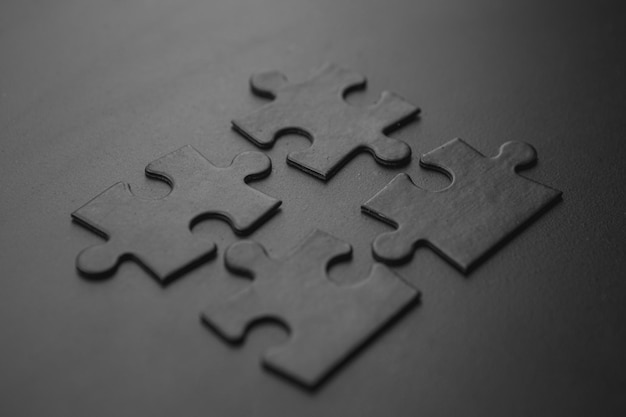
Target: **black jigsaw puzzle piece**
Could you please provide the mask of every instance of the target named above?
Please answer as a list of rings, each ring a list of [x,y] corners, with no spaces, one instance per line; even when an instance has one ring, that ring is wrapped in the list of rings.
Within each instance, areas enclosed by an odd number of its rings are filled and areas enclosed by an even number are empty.
[[[352,286],[339,286],[327,278],[327,269],[330,263],[350,256],[351,245],[317,229],[285,257],[278,259],[271,258],[262,246],[252,241],[244,241],[233,244],[225,253],[225,262],[230,271],[253,278],[251,285],[231,298],[210,306],[203,314],[203,320],[206,324],[229,342],[236,343],[243,341],[248,330],[254,323],[264,320],[275,320],[289,328],[290,339],[285,345],[271,349],[262,356],[264,366],[306,387],[315,388],[353,353],[383,328],[419,299],[419,292],[405,282],[382,264],[375,264],[366,279]]]
[[[401,165],[410,162],[411,148],[402,141],[385,135],[406,124],[418,115],[419,109],[394,93],[384,91],[379,102],[364,108],[350,105],[343,99],[348,91],[366,88],[366,79],[361,74],[334,65],[328,64],[307,80],[300,83],[290,83],[282,73],[275,71],[257,74],[250,79],[251,89],[255,95],[273,100],[247,116],[233,121],[233,128],[259,147],[270,148],[282,134],[297,133],[311,139],[312,145],[304,150],[290,153],[286,159],[289,164],[323,180],[328,180],[359,151],[369,151],[378,163],[386,165]]]
[[[431,192],[416,186],[407,174],[400,174],[373,197],[362,205],[362,211],[397,228],[398,230],[380,235],[373,241],[373,252],[377,259],[391,264],[409,261],[419,243],[426,243],[465,274],[481,260],[515,232],[560,199],[562,192],[518,175],[517,171],[534,164],[537,159],[536,151],[531,145],[520,142],[508,142],[502,145],[497,156],[490,158],[484,156],[461,139],[455,139],[422,156],[420,163],[424,168],[442,171],[452,179],[451,185],[443,190]]]
[[[215,243],[197,238],[190,232],[193,225],[203,219],[210,217],[222,218],[229,223],[236,233],[244,235],[250,233],[277,210],[281,202],[247,185],[245,181],[268,176],[271,171],[271,160],[261,152],[248,152],[237,155],[229,167],[216,167],[191,146],[185,146],[149,164],[145,170],[147,176],[168,183],[172,188],[168,195],[159,199],[145,199],[136,197],[128,184],[117,183],[74,212],[72,216],[74,220],[106,239],[105,243],[85,249],[77,257],[77,268],[82,275],[95,278],[112,276],[123,261],[132,260],[136,262],[163,284],[167,283],[213,257],[216,251]]]

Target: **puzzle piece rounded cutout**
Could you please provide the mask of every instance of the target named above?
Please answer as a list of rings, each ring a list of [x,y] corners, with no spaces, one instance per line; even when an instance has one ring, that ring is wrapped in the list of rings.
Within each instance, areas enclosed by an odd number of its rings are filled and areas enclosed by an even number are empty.
[[[407,174],[399,174],[378,193],[362,205],[363,212],[397,228],[398,230],[380,235],[373,241],[373,252],[376,259],[389,263],[400,263],[410,259],[419,243],[424,242],[459,269],[466,273],[524,225],[542,213],[562,196],[560,191],[518,175],[517,171],[528,167],[537,161],[537,153],[531,145],[520,142],[508,142],[503,144],[498,155],[494,157],[486,157],[462,140],[457,138],[422,156],[419,164],[427,169],[442,171],[450,177],[453,183],[441,191],[429,191],[416,186]]]
[[[315,388],[357,350],[419,299],[419,292],[405,282],[384,265],[374,264],[367,278],[354,285],[339,285],[330,281],[327,275],[328,264],[349,258],[351,254],[351,245],[320,230],[315,230],[287,255],[279,259],[271,258],[261,245],[252,241],[240,241],[230,246],[225,253],[226,266],[231,272],[253,278],[252,282],[246,289],[230,298],[211,305],[203,314],[203,321],[223,338],[232,343],[242,343],[249,328],[259,321],[268,320],[278,321],[288,328],[290,337],[285,345],[267,350],[262,360],[265,367],[308,388]]]
[[[359,107],[348,104],[344,98],[348,92],[366,88],[366,78],[358,73],[328,63],[307,80],[300,83],[290,83],[282,73],[275,71],[254,74],[249,82],[254,95],[273,100],[246,116],[232,121],[233,128],[259,147],[270,148],[282,134],[297,133],[310,139],[313,143],[307,149],[290,153],[287,158],[287,163],[323,180],[328,180],[359,151],[369,151],[378,163],[386,165],[401,165],[410,162],[411,150],[407,144],[400,140],[385,136],[418,116],[419,109],[394,93],[384,91],[379,101],[369,107]]]
[[[206,218],[217,217],[227,221],[237,234],[248,234],[270,217],[278,208],[282,202],[247,185],[245,181],[266,177],[271,173],[271,160],[261,152],[247,152],[237,155],[228,167],[216,167],[191,146],[185,146],[149,164],[145,170],[146,176],[169,183],[172,192],[160,199],[146,199],[135,196],[128,184],[117,183],[74,212],[72,216],[75,221],[106,239],[104,243],[87,248],[78,255],[76,265],[80,273],[87,277],[98,278],[112,276],[123,261],[133,260],[164,285],[211,258],[216,254],[216,245],[212,241],[200,239],[190,232],[194,224]]]

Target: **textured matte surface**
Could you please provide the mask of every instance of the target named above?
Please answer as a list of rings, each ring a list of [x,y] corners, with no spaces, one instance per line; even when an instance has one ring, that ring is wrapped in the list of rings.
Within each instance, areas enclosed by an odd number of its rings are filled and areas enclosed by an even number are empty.
[[[402,416],[625,416],[626,334],[626,215],[626,146],[625,2],[502,0],[314,0],[124,0],[1,0],[0,5],[0,325],[0,415],[16,417],[47,416],[133,417],[280,416]],[[209,303],[235,295],[249,284],[225,270],[222,249],[239,239],[222,220],[197,223],[191,233],[218,243],[218,257],[163,290],[132,262],[120,268],[115,278],[93,284],[77,276],[75,254],[103,240],[68,219],[68,214],[119,180],[132,184],[135,195],[155,199],[170,191],[165,183],[145,179],[145,164],[189,143],[217,166],[227,166],[238,153],[259,149],[230,129],[230,121],[267,103],[249,93],[250,74],[278,68],[296,81],[324,62],[334,62],[369,76],[367,91],[346,97],[350,104],[366,106],[388,88],[424,109],[419,120],[390,135],[412,145],[412,163],[399,169],[383,167],[366,154],[359,154],[326,184],[283,163],[287,154],[311,146],[301,137],[287,136],[266,153],[273,160],[272,175],[250,185],[283,201],[280,212],[251,236],[273,254],[286,253],[316,227],[352,244],[354,260],[330,268],[329,279],[345,285],[366,277],[372,265],[371,243],[377,235],[394,229],[360,212],[360,205],[404,171],[422,188],[438,191],[450,183],[444,175],[420,168],[417,157],[456,137],[466,137],[475,148],[491,155],[506,140],[531,142],[539,152],[539,163],[522,175],[563,190],[563,200],[472,272],[468,279],[430,250],[418,250],[410,263],[392,269],[422,292],[421,303],[312,396],[259,368],[260,353],[287,340],[282,330],[265,326],[252,331],[241,349],[233,349],[201,325],[198,315]]]
[[[411,149],[406,143],[383,135],[402,126],[417,116],[419,109],[394,93],[384,91],[377,104],[364,108],[350,105],[343,100],[347,92],[365,88],[366,78],[358,73],[332,64],[327,64],[302,83],[289,83],[284,75],[277,71],[255,74],[250,81],[252,91],[258,96],[274,100],[247,116],[232,122],[235,129],[260,147],[271,147],[277,138],[289,133],[298,133],[312,140],[312,146],[304,150],[290,153],[287,157],[288,163],[312,175],[325,180],[330,179],[340,167],[360,151],[369,151],[379,163],[387,165],[403,165],[410,161]]]
[[[373,242],[373,251],[376,258],[392,264],[409,260],[418,244],[426,243],[463,272],[467,272],[498,245],[560,198],[562,192],[517,175],[517,171],[537,163],[537,152],[531,145],[520,142],[508,142],[502,145],[498,154],[491,158],[486,157],[462,140],[457,138],[420,157],[420,164],[425,168],[445,172],[451,179],[451,186],[433,193],[414,185],[408,175],[400,174],[361,207],[363,212],[394,226],[398,230],[379,235]]]
[[[122,261],[131,259],[138,263],[161,282],[166,283],[200,264],[216,254],[215,243],[194,237],[191,233],[192,226],[203,219],[213,217],[224,218],[238,234],[249,234],[277,210],[282,202],[248,186],[244,181],[268,176],[271,171],[271,160],[259,152],[240,153],[227,168],[216,167],[191,146],[185,146],[149,164],[145,170],[147,176],[164,181],[173,188],[168,195],[159,199],[141,199],[133,195],[128,184],[117,183],[74,212],[72,216],[74,220],[107,239],[106,243],[87,248],[78,255],[76,263],[78,270],[88,277],[105,277],[114,274]]]
[[[203,315],[204,322],[227,340],[234,343],[243,341],[247,331],[254,323],[264,320],[275,320],[289,329],[289,341],[283,346],[271,348],[263,356],[263,364],[270,369],[283,375],[306,387],[315,388],[354,352],[409,306],[418,300],[419,293],[382,264],[374,264],[369,275],[360,282],[349,286],[340,286],[328,280],[327,273],[328,265],[351,256],[351,245],[317,229],[308,236],[286,256],[278,259],[271,258],[262,246],[252,241],[238,242],[227,249],[225,256],[227,268],[237,274],[251,277],[253,281],[249,287],[231,298],[215,303],[207,308]]]

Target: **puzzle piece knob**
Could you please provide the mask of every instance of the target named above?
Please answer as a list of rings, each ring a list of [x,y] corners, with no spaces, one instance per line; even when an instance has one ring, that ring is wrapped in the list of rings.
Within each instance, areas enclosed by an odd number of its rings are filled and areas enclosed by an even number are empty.
[[[235,169],[240,170],[245,174],[245,180],[258,179],[262,178],[268,175],[272,167],[270,158],[266,155],[264,153],[252,151],[244,152],[237,155],[232,162],[231,166]]]
[[[83,276],[94,279],[101,279],[106,278],[114,274],[116,271],[120,262],[118,254],[111,251],[108,244],[106,243],[89,247],[80,252],[76,260],[76,267]]]
[[[277,91],[284,87],[288,82],[287,77],[282,73],[278,71],[270,71],[259,73],[253,75],[250,80],[250,85],[253,93],[261,97],[272,99],[276,99]]]
[[[499,154],[496,157],[496,159],[502,160],[514,169],[522,169],[531,165],[537,161],[537,153],[534,147],[527,143],[516,141],[509,141],[500,146]]]
[[[228,268],[249,277],[252,277],[252,271],[259,267],[258,265],[268,260],[267,255],[263,247],[257,243],[252,241],[240,241],[229,246],[225,254],[225,262]]]
[[[398,229],[396,231],[380,234],[374,241],[372,245],[374,256],[377,260],[385,262],[389,264],[400,264],[410,259],[413,253],[413,243],[409,237]]]
[[[381,136],[370,145],[376,160],[385,165],[402,165],[407,163],[410,161],[411,153],[411,148],[405,142],[395,139],[390,138],[385,136]]]

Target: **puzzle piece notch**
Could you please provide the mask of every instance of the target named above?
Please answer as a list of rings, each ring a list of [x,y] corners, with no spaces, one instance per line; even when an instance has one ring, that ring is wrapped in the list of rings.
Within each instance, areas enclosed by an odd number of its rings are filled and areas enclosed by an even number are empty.
[[[383,328],[419,299],[419,293],[382,264],[375,264],[366,279],[352,286],[340,286],[328,280],[326,271],[330,263],[348,257],[351,252],[351,245],[317,229],[286,257],[278,259],[271,258],[262,246],[255,242],[247,241],[235,243],[226,251],[225,260],[228,269],[237,274],[253,277],[252,284],[242,292],[205,310],[202,321],[232,344],[241,342],[252,325],[263,320],[279,321],[289,329],[290,339],[285,345],[268,350],[263,357],[264,366],[306,387],[314,388],[322,382],[347,359]]]
[[[114,274],[122,262],[132,260],[156,278],[161,284],[165,284],[214,257],[216,252],[215,243],[201,239],[191,234],[190,229],[194,223],[208,217],[218,217],[224,219],[240,234],[249,233],[275,212],[282,202],[248,186],[244,180],[270,175],[271,163],[268,157],[258,152],[249,152],[238,155],[228,167],[222,168],[215,167],[191,146],[185,146],[153,162],[146,167],[146,176],[169,183],[172,188],[169,194],[159,199],[145,199],[134,196],[129,185],[117,183],[71,214],[75,221],[108,240],[103,243],[85,249],[77,257],[77,268],[82,275],[91,278],[105,278]]]
[[[386,165],[400,165],[410,162],[411,148],[402,141],[384,136],[415,118],[420,110],[392,92],[384,91],[378,103],[364,108],[353,106],[345,102],[344,97],[349,91],[366,88],[366,79],[358,73],[328,64],[306,81],[299,83],[289,83],[285,74],[275,71],[253,75],[250,82],[252,92],[258,96],[274,100],[247,116],[233,121],[233,128],[261,148],[270,148],[281,135],[295,132],[306,137],[313,142],[307,149],[290,153],[286,159],[289,164],[323,180],[328,180],[357,153],[366,151],[373,155],[377,162]]]
[[[528,144],[519,142],[508,142],[502,145],[497,156],[490,158],[484,156],[461,139],[455,139],[421,157],[420,163],[424,168],[445,171],[452,179],[451,185],[440,191],[428,191],[416,186],[407,174],[400,174],[361,207],[363,212],[395,227],[396,231],[381,234],[373,241],[373,251],[376,259],[393,264],[409,261],[419,243],[427,244],[465,274],[526,224],[546,210],[560,198],[562,192],[518,175],[517,171],[526,168],[536,162],[537,156],[535,149]]]

